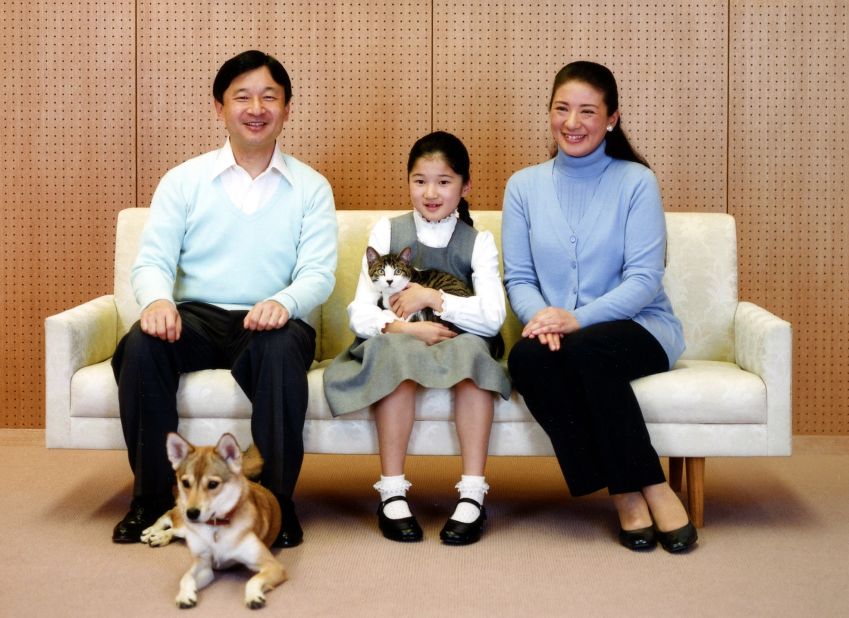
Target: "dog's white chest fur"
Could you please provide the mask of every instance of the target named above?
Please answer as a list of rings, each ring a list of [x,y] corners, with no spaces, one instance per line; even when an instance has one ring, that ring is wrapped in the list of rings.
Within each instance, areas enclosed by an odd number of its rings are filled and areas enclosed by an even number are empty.
[[[210,555],[214,569],[225,569],[237,563],[251,562],[257,555],[258,545],[262,544],[253,533],[231,524],[219,525],[200,524],[188,523],[186,527],[186,541],[192,553]]]

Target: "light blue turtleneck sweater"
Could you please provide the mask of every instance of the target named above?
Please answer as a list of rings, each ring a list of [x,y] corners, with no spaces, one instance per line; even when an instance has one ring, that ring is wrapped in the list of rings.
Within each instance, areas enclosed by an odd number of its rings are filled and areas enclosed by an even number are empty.
[[[502,237],[505,283],[512,308],[522,322],[526,323],[539,311],[548,306],[560,307],[572,312],[582,327],[613,320],[632,319],[648,330],[663,347],[672,366],[684,349],[683,331],[662,285],[666,244],[665,221],[658,184],[653,173],[646,166],[606,156],[603,142],[595,151],[584,157],[570,157],[561,152],[553,159],[517,172],[507,182],[503,208]]]

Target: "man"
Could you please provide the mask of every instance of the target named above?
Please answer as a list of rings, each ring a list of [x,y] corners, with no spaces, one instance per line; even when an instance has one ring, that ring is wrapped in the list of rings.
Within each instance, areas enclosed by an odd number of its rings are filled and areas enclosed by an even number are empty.
[[[291,499],[303,459],[303,429],[308,399],[306,374],[315,353],[315,331],[304,320],[332,292],[336,262],[337,227],[331,186],[323,176],[278,148],[276,140],[289,117],[292,91],[288,73],[274,57],[251,49],[223,63],[213,83],[214,107],[230,137],[222,148],[189,160],[166,173],[156,191],[130,280],[142,311],[140,319],[120,342],[112,363],[118,385],[121,420],[135,481],[130,511],[115,527],[112,540],[119,543],[139,542],[140,533],[173,504],[172,489],[173,474],[165,452],[166,433],[177,430],[176,394],[180,373],[210,368],[228,368],[252,403],[251,434],[265,461],[260,482],[275,494],[282,508],[283,525],[275,546],[292,547],[302,542],[302,531]]]

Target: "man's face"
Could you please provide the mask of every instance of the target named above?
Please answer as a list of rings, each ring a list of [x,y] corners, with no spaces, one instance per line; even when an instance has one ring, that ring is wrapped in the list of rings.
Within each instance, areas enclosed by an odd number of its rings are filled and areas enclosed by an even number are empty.
[[[283,86],[274,81],[267,67],[264,66],[242,74],[235,78],[223,94],[223,102],[214,101],[218,119],[222,120],[229,134],[231,146],[235,154],[262,152],[272,153],[277,138],[289,116],[290,105],[284,103],[284,91]]]

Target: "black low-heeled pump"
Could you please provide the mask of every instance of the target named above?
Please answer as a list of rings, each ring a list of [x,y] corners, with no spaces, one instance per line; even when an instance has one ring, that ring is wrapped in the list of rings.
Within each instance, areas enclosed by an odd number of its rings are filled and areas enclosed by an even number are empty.
[[[698,535],[696,529],[690,521],[686,525],[682,527],[668,532],[664,532],[658,529],[656,531],[657,538],[663,548],[668,552],[675,553],[684,551],[695,545],[698,539]]]
[[[391,497],[380,503],[377,511],[379,527],[384,537],[391,540],[399,542],[414,542],[421,541],[423,537],[423,531],[414,516],[398,519],[390,519],[384,513],[385,506],[393,502],[401,500],[407,501],[406,497],[401,495]]]
[[[652,549],[656,547],[657,541],[655,529],[652,525],[648,527],[632,530],[625,530],[620,527],[619,534],[619,543],[631,550],[638,551]]]
[[[460,498],[457,503],[466,502],[477,506],[480,512],[476,520],[470,523],[465,523],[449,518],[440,533],[440,538],[443,543],[451,545],[467,545],[478,541],[483,531],[487,517],[485,507],[476,501],[470,498]]]

